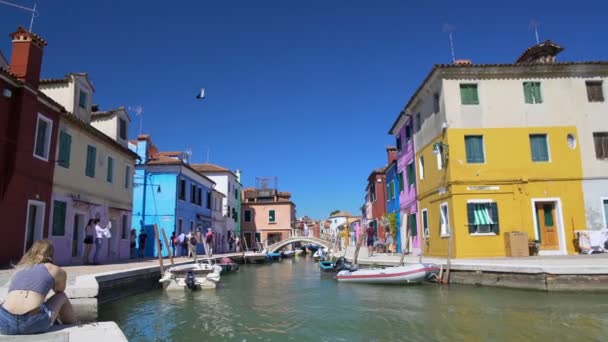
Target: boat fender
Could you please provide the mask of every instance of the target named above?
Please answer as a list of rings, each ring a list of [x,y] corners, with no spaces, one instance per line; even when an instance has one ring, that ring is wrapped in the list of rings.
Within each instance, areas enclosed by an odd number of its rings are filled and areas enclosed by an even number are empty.
[[[188,271],[188,272],[185,278],[185,282],[186,286],[190,289],[195,289],[196,287],[196,281],[194,275],[192,271]]]

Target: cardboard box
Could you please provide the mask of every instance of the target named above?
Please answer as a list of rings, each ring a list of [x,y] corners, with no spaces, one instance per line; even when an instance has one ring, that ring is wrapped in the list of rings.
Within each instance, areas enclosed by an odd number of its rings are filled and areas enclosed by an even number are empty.
[[[524,257],[529,256],[528,236],[529,235],[525,232],[514,231],[505,233],[505,253],[507,257]]]

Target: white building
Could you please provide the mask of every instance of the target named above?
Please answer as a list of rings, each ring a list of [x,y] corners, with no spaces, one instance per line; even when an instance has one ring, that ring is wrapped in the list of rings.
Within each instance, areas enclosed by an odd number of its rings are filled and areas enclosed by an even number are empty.
[[[328,217],[327,221],[330,223],[329,234],[333,237],[334,237],[339,234],[339,227],[344,224],[347,223],[348,218],[352,217],[353,216],[349,213],[344,211],[340,211],[340,212],[334,214]]]
[[[222,193],[213,188],[212,197],[212,226],[216,231],[221,232],[227,232],[226,225],[228,218],[223,215],[223,203],[226,196]],[[221,253],[228,252],[228,236],[219,236],[214,242],[214,251],[217,251],[217,253]]]

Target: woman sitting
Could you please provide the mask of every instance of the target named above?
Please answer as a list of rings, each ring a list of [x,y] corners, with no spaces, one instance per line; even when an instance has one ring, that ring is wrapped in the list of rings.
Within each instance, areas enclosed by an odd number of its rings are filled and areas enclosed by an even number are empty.
[[[64,292],[66,287],[67,274],[63,269],[53,264],[54,247],[49,240],[39,240],[34,243],[17,265],[17,270],[11,279],[7,296],[5,301],[0,308],[0,334],[11,335],[31,334],[42,333],[48,330],[57,318],[62,324],[72,324],[76,322],[71,304]],[[47,294],[52,288],[54,295],[45,301]]]

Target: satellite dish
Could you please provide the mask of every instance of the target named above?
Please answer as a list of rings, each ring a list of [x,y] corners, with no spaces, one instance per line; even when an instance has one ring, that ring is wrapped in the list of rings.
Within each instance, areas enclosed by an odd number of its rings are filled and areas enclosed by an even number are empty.
[[[205,89],[203,88],[202,87],[199,94],[197,94],[196,99],[204,99],[205,97]]]

